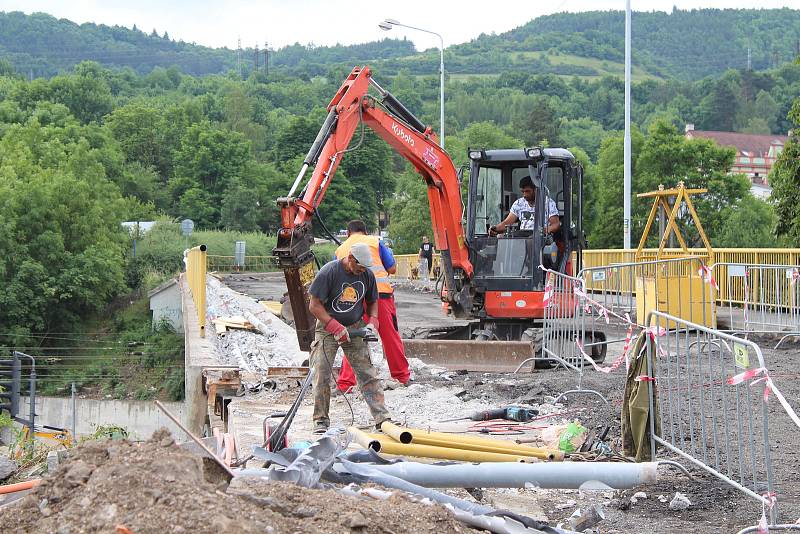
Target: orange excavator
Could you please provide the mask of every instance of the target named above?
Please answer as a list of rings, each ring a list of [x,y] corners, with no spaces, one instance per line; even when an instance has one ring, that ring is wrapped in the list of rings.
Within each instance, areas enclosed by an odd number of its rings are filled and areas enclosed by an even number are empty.
[[[281,212],[281,225],[274,254],[284,272],[301,350],[309,350],[314,334],[314,319],[308,310],[306,289],[313,276],[312,221],[360,124],[369,127],[412,164],[427,185],[435,245],[441,255],[442,298],[455,318],[466,319],[466,326],[447,333],[450,338],[489,341],[533,341],[543,318],[545,277],[540,265],[569,275],[579,269],[585,240],[582,229],[582,167],[568,150],[559,148],[469,149],[469,180],[466,207],[462,201],[462,171],[458,171],[448,153],[438,145],[437,135],[373,78],[367,66],[354,68],[329,104],[327,116],[287,196],[277,199]],[[502,235],[491,235],[490,226],[501,221],[519,195],[517,184],[526,175],[531,177],[537,192],[533,228],[544,228],[545,198],[554,200],[562,224],[555,235],[509,226]],[[314,170],[299,194],[295,195],[309,168]],[[573,266],[573,252],[578,264]]]

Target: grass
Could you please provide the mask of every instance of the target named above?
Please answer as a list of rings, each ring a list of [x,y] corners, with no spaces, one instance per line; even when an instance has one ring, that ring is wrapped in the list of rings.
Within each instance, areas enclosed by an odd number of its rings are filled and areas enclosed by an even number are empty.
[[[49,345],[40,348],[37,357],[38,392],[43,395],[69,395],[73,382],[81,395],[119,399],[149,400],[153,399],[182,400],[184,391],[184,377],[183,336],[175,333],[166,325],[151,326],[149,300],[145,294],[126,304],[119,302],[111,305],[106,314],[90,319],[83,324],[83,333],[76,332],[66,339],[52,340]]]
[[[521,51],[512,53],[514,60],[509,70],[514,71],[514,65],[519,65],[521,60],[531,60],[546,57],[552,66],[564,65],[585,67],[595,69],[598,73],[597,75],[579,74],[556,74],[557,76],[570,79],[576,76],[581,79],[590,80],[607,75],[624,77],[624,63],[568,54],[551,54],[545,51]],[[489,79],[499,77],[501,73],[447,73],[450,81],[467,81],[477,79]],[[632,65],[632,81],[637,82],[648,80],[663,80],[658,76],[654,75],[639,66]],[[431,75],[416,75],[420,78]]]

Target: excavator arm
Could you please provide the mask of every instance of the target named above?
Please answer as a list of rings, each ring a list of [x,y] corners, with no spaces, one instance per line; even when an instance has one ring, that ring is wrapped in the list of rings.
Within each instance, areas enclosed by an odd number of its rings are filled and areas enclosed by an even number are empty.
[[[304,161],[303,165],[288,195],[277,199],[281,212],[281,227],[274,253],[284,272],[301,350],[309,350],[314,337],[314,319],[308,310],[307,286],[313,276],[313,264],[311,222],[360,123],[369,127],[412,164],[426,183],[436,247],[441,254],[449,305],[457,317],[469,317],[472,307],[470,282],[473,272],[464,238],[460,185],[455,167],[450,157],[437,143],[437,137],[393,96],[372,79],[370,70],[367,66],[354,68],[328,106],[328,115]],[[310,178],[298,196],[293,195],[310,167],[314,169]],[[380,96],[380,101],[367,94],[372,86]]]

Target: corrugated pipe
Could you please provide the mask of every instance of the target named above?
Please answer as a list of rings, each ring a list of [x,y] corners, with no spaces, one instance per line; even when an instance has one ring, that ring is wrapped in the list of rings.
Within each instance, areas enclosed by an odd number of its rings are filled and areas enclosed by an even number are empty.
[[[413,462],[401,462],[389,465],[371,465],[372,469],[423,487],[448,488],[476,487],[483,488],[514,488],[535,487],[547,489],[627,489],[643,484],[655,483],[657,479],[657,462],[634,463],[612,462],[574,462],[525,464],[513,463],[433,465]]]
[[[364,447],[380,453],[406,456],[453,460],[468,462],[524,462],[537,461],[531,457],[512,454],[505,454],[427,445],[403,444],[384,436],[366,434],[353,426],[348,429],[355,441]]]
[[[384,422],[381,426],[381,430],[393,439],[404,444],[426,445],[495,453],[518,456],[524,456],[553,461],[562,461],[565,455],[561,450],[545,449],[518,444],[510,441],[466,436],[400,427],[389,422]]]

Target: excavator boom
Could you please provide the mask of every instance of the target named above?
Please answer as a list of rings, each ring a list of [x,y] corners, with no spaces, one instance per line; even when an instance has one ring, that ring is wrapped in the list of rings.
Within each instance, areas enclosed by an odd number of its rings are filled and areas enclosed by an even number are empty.
[[[284,271],[301,350],[309,350],[314,334],[314,319],[308,310],[307,287],[313,275],[312,233],[311,222],[325,195],[359,125],[367,125],[411,163],[426,183],[436,247],[441,253],[448,303],[455,316],[467,318],[473,309],[469,284],[473,274],[462,226],[462,209],[460,185],[455,167],[449,155],[439,146],[436,135],[410,112],[392,95],[372,79],[370,70],[367,66],[354,68],[328,106],[328,115],[305,159],[303,165],[288,195],[277,200],[281,213],[281,227],[274,253]],[[294,195],[308,170],[313,167],[312,174],[298,196]],[[369,95],[370,86],[379,94],[378,99]]]

